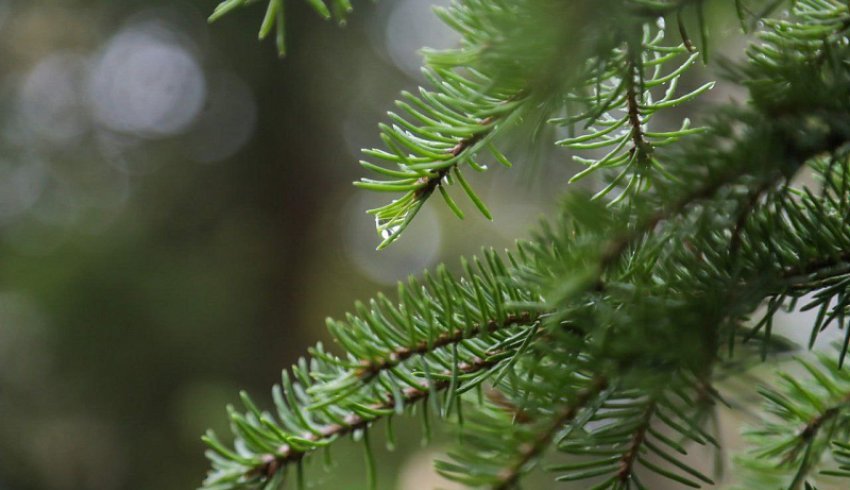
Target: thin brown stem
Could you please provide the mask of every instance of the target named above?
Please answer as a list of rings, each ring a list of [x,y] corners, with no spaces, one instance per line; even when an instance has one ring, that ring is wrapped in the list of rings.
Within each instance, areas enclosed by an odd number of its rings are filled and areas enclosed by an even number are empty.
[[[623,484],[627,483],[632,476],[634,469],[634,464],[640,454],[640,450],[646,438],[646,433],[649,429],[655,410],[655,403],[651,401],[644,416],[644,421],[636,431],[632,437],[627,450],[622,457],[617,475],[618,480]]]
[[[477,337],[486,333],[493,333],[520,324],[529,325],[538,321],[539,315],[524,312],[513,315],[509,315],[501,322],[493,320],[485,324],[477,324],[469,328],[461,328],[441,334],[432,341],[422,341],[412,346],[399,347],[384,359],[374,360],[363,360],[356,371],[356,376],[362,379],[369,379],[381,372],[395,367],[414,356],[426,354],[435,350],[455,344],[468,339]]]
[[[438,170],[435,176],[424,176],[420,178],[418,183],[424,184],[421,188],[417,189],[415,196],[417,200],[426,199],[441,185],[444,178],[450,173],[452,169],[457,167],[459,162],[455,162]],[[496,119],[492,116],[480,121],[483,129],[460,141],[448,152],[452,157],[456,158],[475,145],[489,134],[493,129],[493,123]]]
[[[847,407],[850,402],[850,392],[844,396],[834,405],[826,409],[808,422],[799,433],[798,437],[802,443],[809,443],[814,439],[823,425],[840,414],[842,409]]]
[[[782,465],[792,464],[797,458],[801,451],[805,451],[800,468],[797,472],[794,480],[789,488],[798,489],[805,479],[805,476],[811,471],[819,457],[812,457],[811,453],[815,439],[825,425],[840,415],[842,411],[850,402],[850,392],[843,397],[834,405],[829,407],[810,420],[802,429],[797,436],[798,441],[789,452],[784,455],[781,462]]]
[[[741,242],[741,234],[750,216],[758,203],[759,199],[774,185],[775,180],[767,180],[761,184],[758,188],[751,192],[743,208],[739,212],[730,242],[729,251],[730,255],[734,255],[739,249]]]
[[[626,86],[627,115],[630,127],[630,137],[632,141],[632,147],[630,151],[635,157],[635,161],[643,167],[649,161],[653,152],[653,147],[646,138],[644,133],[639,100],[642,81],[641,55],[635,42],[628,42],[629,55]]]
[[[662,208],[638,223],[634,228],[610,241],[602,255],[599,264],[599,271],[600,275],[617,262],[626,251],[662,222],[673,218],[679,215],[696,203],[709,198],[725,187],[746,174],[746,166],[731,167],[724,172],[711,178],[707,183],[693,190],[671,204]],[[804,148],[794,146],[791,139],[785,138],[785,153],[792,160],[796,168],[800,168],[809,160],[818,155],[832,152],[848,143],[846,136],[837,130],[831,132],[823,137],[819,144]],[[772,118],[791,118],[798,119],[805,115],[790,111],[781,110],[774,114]]]
[[[499,482],[492,487],[493,490],[506,490],[513,488],[529,462],[540,456],[550,444],[552,440],[565,424],[574,419],[582,409],[607,388],[608,384],[607,380],[601,376],[593,380],[588,388],[582,391],[572,400],[555,413],[550,422],[545,425],[533,441],[522,448],[516,460],[503,470],[499,478]]]
[[[379,415],[369,416],[359,415],[352,412],[341,423],[324,425],[315,433],[304,434],[300,436],[310,441],[330,440],[347,435],[359,430],[367,429],[369,425],[379,419]],[[270,477],[287,464],[298,462],[315,449],[299,450],[285,444],[279,448],[276,454],[267,454],[263,459],[262,463],[246,472],[247,477],[259,476]],[[424,384],[419,387],[408,387],[401,391],[401,405],[408,406],[424,400],[433,394],[447,389],[451,384],[452,372],[444,372],[440,378],[429,385]],[[472,361],[461,364],[458,368],[458,373],[462,375],[473,373],[490,368],[498,364],[499,360],[477,358]],[[393,410],[397,405],[397,401],[392,395],[388,395],[384,401],[371,404],[369,408],[375,411]]]

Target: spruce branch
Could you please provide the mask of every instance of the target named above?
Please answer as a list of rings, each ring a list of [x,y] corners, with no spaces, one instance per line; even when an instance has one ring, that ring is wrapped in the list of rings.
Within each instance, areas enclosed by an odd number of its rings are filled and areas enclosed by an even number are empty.
[[[822,471],[822,475],[849,478],[850,478],[850,443],[839,441],[833,441],[831,449],[832,453],[837,465],[835,468]]]
[[[783,271],[783,277],[787,279],[791,287],[811,289],[813,283],[818,284],[825,281],[850,274],[850,251],[814,259],[789,267]]]
[[[385,181],[365,178],[354,185],[375,191],[400,192],[404,195],[384,206],[368,211],[375,215],[382,249],[397,239],[437,187],[455,215],[463,219],[463,213],[446,191],[452,173],[475,206],[489,219],[491,214],[461,173],[466,165],[478,171],[486,168],[477,161],[481,153],[490,152],[496,161],[510,167],[510,162],[495,145],[500,137],[521,121],[547,119],[561,111],[563,99],[580,108],[579,113],[551,119],[557,124],[574,124],[581,120],[601,126],[580,137],[561,140],[561,144],[575,148],[598,148],[607,144],[616,146],[605,160],[588,163],[591,168],[626,165],[624,172],[634,172],[634,165],[651,162],[649,138],[667,146],[684,136],[700,132],[686,121],[678,131],[644,133],[640,128],[653,113],[689,101],[714,86],[712,81],[682,96],[674,97],[679,77],[697,56],[692,54],[679,68],[665,73],[662,65],[676,54],[687,53],[686,47],[662,47],[663,29],[651,36],[648,22],[656,22],[630,9],[612,19],[593,17],[594,22],[587,26],[574,20],[591,9],[586,1],[562,3],[539,0],[500,2],[461,2],[438,12],[442,19],[464,36],[461,48],[442,52],[426,52],[426,75],[431,83],[432,90],[420,89],[418,97],[405,92],[397,105],[407,115],[389,114],[392,124],[381,124],[381,136],[387,149],[365,150],[366,154],[383,162],[383,166],[361,161],[364,167],[382,175]],[[637,47],[624,49],[617,34],[590,44],[584,40],[610,30],[610,22],[634,23],[643,34],[636,41],[644,53],[636,53]],[[607,136],[618,129],[628,120],[637,139],[627,155],[621,152],[631,132],[625,131],[622,138]],[[634,78],[645,62],[653,68],[653,78],[645,82]],[[613,120],[607,113],[610,109],[631,103],[628,115]],[[647,96],[649,88],[670,85],[658,102]],[[513,22],[516,18],[533,19],[534,33]],[[626,80],[630,86],[628,98],[622,96]],[[605,0],[614,10],[622,2]],[[560,91],[574,89],[565,99]],[[557,19],[567,19],[567,25],[553,22]],[[564,70],[573,63],[580,69]],[[629,179],[631,185],[636,186],[637,179]],[[577,48],[565,52],[564,46]]]
[[[588,60],[586,71],[577,89],[569,95],[571,102],[566,115],[551,119],[551,123],[569,128],[571,136],[556,142],[568,148],[583,151],[605,150],[600,159],[575,155],[572,159],[588,167],[573,176],[569,182],[576,182],[597,171],[615,169],[609,184],[596,194],[594,198],[602,198],[621,186],[622,192],[610,204],[622,201],[631,193],[643,191],[646,184],[652,181],[650,168],[665,174],[663,163],[654,157],[655,147],[674,144],[686,136],[700,133],[703,128],[691,128],[689,119],[684,119],[680,130],[652,132],[646,128],[656,113],[692,100],[715,85],[710,82],[682,95],[676,93],[680,78],[692,66],[699,55],[690,51],[685,44],[665,47],[665,30],[663,19],[654,27],[648,24],[638,24],[627,31],[609,56]],[[666,69],[667,65],[685,57],[674,69]],[[574,134],[576,125],[583,126],[580,134]],[[657,93],[665,85],[664,92]]]
[[[543,229],[503,259],[491,251],[463,264],[464,276],[458,280],[443,268],[400,286],[397,302],[381,295],[342,320],[327,324],[345,355],[336,357],[319,346],[287,374],[273,393],[277,418],[259,410],[246,395],[246,414],[230,410],[236,441],[232,450],[209,438],[214,469],[206,489],[236,490],[277,483],[287,467],[345,434],[363,434],[376,421],[426,405],[447,419],[470,389],[496,391],[462,419],[465,444],[437,466],[444,474],[469,485],[498,489],[513,487],[536,465],[550,446],[572,460],[549,467],[560,481],[600,480],[601,489],[643,488],[640,479],[649,472],[693,488],[714,482],[683,460],[688,444],[718,444],[704,424],[716,396],[711,382],[748,364],[757,353],[745,345],[732,361],[719,354],[724,339],[733,347],[743,338],[761,338],[763,356],[781,342],[771,338],[773,315],[809,294],[812,299],[799,309],[820,308],[811,339],[835,319],[841,329],[850,310],[850,162],[850,71],[845,33],[850,23],[847,3],[834,0],[796,0],[787,19],[767,21],[746,62],[729,68],[734,78],[751,89],[753,103],[745,107],[726,105],[705,120],[705,129],[655,133],[646,126],[653,113],[691,99],[676,94],[676,81],[697,58],[683,29],[683,45],[666,46],[663,25],[654,27],[644,8],[674,13],[692,4],[702,25],[702,1],[602,0],[605,6],[635,6],[589,26],[618,26],[624,29],[569,31],[556,13],[589,13],[601,3],[536,0],[462,0],[440,15],[464,34],[464,44],[455,51],[428,54],[430,89],[402,96],[403,117],[391,113],[392,124],[381,126],[386,149],[366,151],[384,164],[363,163],[390,180],[360,181],[364,188],[404,193],[402,197],[375,212],[386,243],[395,239],[423,203],[438,189],[454,212],[462,215],[446,189],[455,180],[486,215],[486,210],[463,176],[466,168],[481,168],[478,157],[488,150],[499,162],[508,163],[495,145],[509,126],[544,115],[566,128],[583,123],[585,132],[561,142],[578,150],[607,149],[608,154],[588,165],[589,170],[615,169],[611,188],[624,191],[608,202],[573,193]],[[760,488],[777,480],[794,488],[809,484],[829,453],[836,457],[840,474],[850,427],[850,375],[840,369],[850,341],[849,333],[837,358],[818,368],[802,363],[814,380],[809,386],[784,375],[781,390],[763,390],[774,419],[754,433],[758,459],[749,465]],[[790,186],[794,176],[810,169],[823,184],[817,191]],[[767,314],[753,326],[747,319],[766,301]],[[678,56],[685,60],[670,69],[660,67]],[[701,27],[703,53],[708,30]]]
[[[841,475],[841,470],[830,465],[825,456],[834,450],[840,452],[842,446],[833,444],[833,441],[845,441],[850,435],[850,375],[840,369],[836,361],[820,354],[818,364],[799,358],[798,363],[810,377],[806,380],[800,380],[795,376],[783,372],[779,373],[780,388],[761,388],[759,392],[765,400],[765,410],[773,416],[747,432],[747,436],[752,448],[749,454],[740,458],[738,463],[748,470],[746,482],[764,484],[768,482],[792,490],[799,489],[815,481],[820,470],[827,475]]]
[[[356,376],[365,380],[369,380],[383,371],[390,370],[401,364],[412,357],[429,354],[436,350],[458,344],[466,340],[477,338],[485,334],[493,334],[501,330],[518,325],[532,325],[539,321],[539,316],[535,313],[523,312],[518,314],[510,314],[502,321],[492,320],[484,325],[474,324],[468,328],[459,329],[442,333],[433,340],[423,340],[411,347],[403,346],[397,348],[391,353],[382,359],[368,359],[360,361],[355,372]]]
[[[627,114],[630,128],[630,135],[633,147],[630,151],[637,153],[636,160],[639,166],[644,167],[650,158],[654,147],[646,140],[646,136],[642,125],[640,109],[638,97],[638,86],[642,84],[642,67],[637,55],[635,53],[636,49],[629,43],[629,58],[626,82],[626,92]]]
[[[651,423],[655,408],[655,404],[651,401],[646,407],[643,421],[634,432],[625,452],[620,460],[616,477],[619,482],[620,486],[626,486],[633,478],[634,465],[639,456],[641,448],[645,441],[646,435]]]
[[[239,483],[249,485],[256,479],[270,478],[288,465],[299,461],[307,455],[334,440],[361,430],[367,430],[372,423],[393,413],[399,405],[409,407],[449,388],[451,382],[452,372],[441,372],[441,378],[430,385],[424,384],[418,388],[410,387],[405,388],[399,397],[389,395],[385,401],[374,403],[366,407],[363,413],[346,415],[342,421],[320,427],[318,433],[305,434],[302,438],[313,444],[313,448],[299,449],[285,444],[279,447],[276,453],[262,455],[259,459],[259,464],[246,469]],[[492,359],[475,359],[457,367],[461,375],[470,375],[495,366],[499,361]],[[205,440],[216,451],[218,443],[213,434],[208,434]]]
[[[461,261],[465,276],[457,280],[443,267],[419,280],[412,279],[406,284],[399,284],[398,304],[381,295],[368,306],[361,303],[356,304],[357,315],[348,315],[345,322],[328,321],[328,327],[347,355],[338,358],[319,345],[311,350],[312,360],[301,360],[291,371],[283,373],[282,383],[273,390],[277,418],[259,410],[249,397],[243,393],[243,401],[248,411],[243,414],[231,408],[230,415],[237,440],[233,450],[228,449],[211,434],[206,438],[214,468],[206,482],[207,488],[244,489],[257,483],[277,481],[287,467],[342,436],[365,431],[371,423],[404,412],[416,402],[429,400],[441,416],[449,416],[453,406],[460,410],[460,394],[476,387],[503,366],[509,367],[513,358],[535,339],[541,312],[513,311],[506,302],[511,301],[528,305],[536,299],[534,291],[513,282],[503,261],[493,250],[485,250],[480,258]]]
[[[275,41],[279,56],[283,57],[286,53],[286,31],[285,4],[286,0],[268,0],[265,16],[262,21],[258,36],[260,40],[265,40],[274,30],[275,34]],[[353,10],[350,0],[307,0],[308,4],[325,20],[336,18],[340,24],[344,24],[348,14]],[[256,2],[258,0],[221,0],[207,20],[210,22],[214,22],[236,10]]]
[[[626,210],[635,224],[625,231],[615,231],[608,228],[630,220],[626,217],[601,219],[596,214],[592,219],[597,221],[596,225],[583,224],[598,228],[596,232],[604,241],[603,251],[596,253],[595,263],[584,260],[581,269],[588,271],[584,287],[570,292],[576,294],[598,287],[605,274],[617,265],[622,258],[654,232],[664,235],[657,228],[666,222],[673,221],[701,203],[712,200],[721,192],[738,184],[742,178],[771,182],[778,177],[792,175],[814,158],[825,153],[831,153],[850,143],[850,119],[836,114],[830,108],[831,116],[836,118],[834,126],[816,129],[801,141],[800,147],[795,147],[787,132],[792,127],[796,128],[796,119],[808,117],[805,110],[769,121],[755,117],[751,129],[742,131],[746,136],[733,143],[729,150],[708,155],[702,150],[707,145],[719,145],[717,133],[711,133],[681,148],[673,161],[683,163],[672,171],[688,176],[680,181],[695,183],[690,186],[679,185],[662,190],[661,194],[669,203],[657,203],[647,200],[643,213]],[[776,146],[776,154],[765,154],[743,166],[735,157],[741,154],[754,154],[754,145],[763,145],[767,140]],[[578,212],[579,207],[591,207],[585,200],[575,199],[568,202],[569,212]],[[774,157],[785,160],[785,169],[766,164],[775,162]],[[728,122],[722,119],[715,122],[717,128],[721,128]],[[812,113],[819,115],[824,109],[813,106]],[[545,244],[557,238],[540,237]],[[558,260],[563,261],[565,254],[561,253]],[[565,233],[572,234],[572,230],[564,229]],[[759,138],[751,138],[752,134],[758,134]],[[583,214],[593,214],[584,209]],[[788,232],[798,232],[797,227]],[[568,240],[562,235],[561,241]],[[587,253],[579,251],[579,255]]]
[[[574,400],[556,410],[552,415],[547,423],[536,434],[533,440],[521,446],[516,458],[498,473],[498,481],[493,485],[493,490],[507,490],[514,487],[529,463],[540,456],[550,445],[558,433],[563,430],[565,425],[572,421],[578,414],[580,410],[584,408],[608,386],[607,380],[603,377],[598,377],[591,382],[589,387],[577,394]]]
[[[849,301],[847,289],[850,284],[850,230],[846,225],[848,215],[844,203],[847,199],[847,188],[843,187],[850,177],[850,166],[845,157],[830,165],[822,158],[814,160],[810,166],[815,174],[828,181],[823,184],[828,190],[819,196],[805,188],[801,190],[789,189],[775,195],[765,204],[765,209],[754,212],[751,221],[741,234],[743,244],[739,256],[748,258],[747,264],[739,258],[740,268],[755,278],[769,269],[776,279],[765,292],[769,299],[767,312],[753,329],[754,334],[763,328],[769,331],[771,318],[781,306],[793,304],[808,295],[813,295],[799,309],[803,311],[817,309],[817,318],[811,330],[809,345],[810,349],[821,332],[834,320],[838,320],[838,328],[844,329],[846,309]],[[773,240],[768,248],[759,243],[769,226]],[[846,337],[838,361],[842,364],[848,348]],[[819,223],[818,235],[811,235],[811,223]],[[835,190],[844,188],[837,195]]]
[[[467,413],[463,424],[459,427],[463,434],[463,443],[448,453],[451,460],[438,460],[437,470],[448,478],[476,488],[505,489],[518,487],[520,479],[537,465],[548,448],[574,430],[579,430],[595,412],[611,390],[604,375],[594,376],[583,371],[584,360],[577,359],[566,361],[563,356],[564,352],[546,352],[544,345],[554,343],[553,339],[535,344],[535,361],[522,360],[523,368],[531,370],[522,378],[495,380],[497,392],[495,401],[479,404],[471,414]]]
[[[695,423],[692,412],[700,394],[696,385],[681,385],[683,379],[673,376],[665,379],[672,382],[666,390],[655,395],[643,396],[636,389],[620,391],[607,399],[591,419],[596,427],[585,432],[575,431],[559,443],[559,450],[569,455],[590,457],[577,462],[550,466],[549,470],[558,472],[557,481],[578,481],[601,478],[595,489],[613,489],[645,488],[638,474],[638,468],[692,488],[698,488],[703,484],[713,484],[712,480],[697,470],[680,461],[681,456],[686,455],[685,442],[703,444],[716,442]],[[666,428],[681,436],[681,441],[664,434]]]

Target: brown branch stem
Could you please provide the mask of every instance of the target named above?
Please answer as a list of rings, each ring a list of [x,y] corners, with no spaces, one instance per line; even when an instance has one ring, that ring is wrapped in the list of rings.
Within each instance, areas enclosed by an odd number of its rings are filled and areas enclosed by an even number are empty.
[[[316,433],[305,434],[300,436],[313,442],[324,440],[330,440],[347,435],[359,430],[367,429],[369,425],[379,419],[380,415],[368,416],[360,415],[351,412],[342,423],[325,425]],[[252,468],[245,473],[247,477],[257,476],[270,477],[287,464],[298,462],[315,449],[299,450],[285,444],[279,448],[276,454],[266,454],[261,464]],[[405,407],[426,399],[434,393],[447,389],[451,384],[451,379],[440,379],[429,385],[424,384],[419,387],[408,387],[403,390],[401,402]],[[469,374],[493,367],[498,364],[499,360],[478,358],[473,361],[461,364],[458,368],[459,375]],[[372,404],[368,407],[375,411],[393,410],[398,402],[391,394],[383,401]],[[451,378],[452,372],[444,372],[442,377]]]
[[[640,54],[636,49],[633,42],[628,42],[629,55],[628,66],[628,73],[626,83],[627,116],[630,127],[630,136],[633,146],[629,152],[637,157],[635,157],[637,163],[643,166],[649,161],[653,152],[653,145],[646,139],[641,119],[640,107],[638,98],[641,85],[641,75]]]
[[[468,339],[477,337],[486,333],[492,333],[520,324],[531,324],[538,321],[539,316],[526,312],[508,316],[501,322],[493,320],[485,324],[477,324],[469,328],[461,328],[439,335],[432,341],[424,340],[412,346],[398,347],[386,358],[378,360],[363,360],[356,371],[357,378],[369,379],[381,372],[392,368],[417,355],[423,355],[438,349],[452,345]]]
[[[644,442],[646,437],[646,433],[650,426],[655,410],[655,403],[651,401],[644,416],[644,421],[634,434],[627,450],[623,455],[617,475],[618,480],[625,485],[631,477],[633,472],[635,462],[640,453],[640,449]]]
[[[850,404],[850,392],[843,397],[834,405],[826,409],[808,422],[802,429],[797,436],[798,441],[794,446],[783,458],[781,464],[785,465],[791,463],[799,454],[801,450],[813,443],[818,434],[825,424],[832,420],[840,414],[843,408]],[[810,471],[811,463],[805,459],[802,462],[803,471],[798,472],[798,475],[803,475]],[[796,485],[799,486],[799,481]]]
[[[579,412],[608,386],[607,380],[601,376],[593,380],[588,388],[582,391],[572,400],[555,413],[549,424],[545,425],[535,440],[523,447],[517,459],[508,467],[504,469],[497,484],[493,486],[493,490],[507,490],[513,487],[521,475],[526,465],[531,461],[542,454],[562,427],[577,416]]]
[[[419,183],[425,184],[421,188],[417,189],[415,193],[416,200],[426,199],[440,186],[444,178],[450,173],[452,169],[458,166],[459,160],[438,170],[435,176],[424,176],[419,179]],[[492,116],[480,121],[483,129],[460,141],[447,153],[454,158],[456,158],[487,136],[493,129],[492,123],[496,120]]]

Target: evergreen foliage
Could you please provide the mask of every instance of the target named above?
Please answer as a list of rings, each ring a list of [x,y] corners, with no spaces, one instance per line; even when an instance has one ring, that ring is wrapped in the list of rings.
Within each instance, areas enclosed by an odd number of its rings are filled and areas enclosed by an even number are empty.
[[[443,267],[400,285],[394,299],[380,294],[341,321],[327,320],[342,355],[316,345],[273,389],[274,411],[263,411],[244,393],[244,411],[229,408],[235,441],[231,447],[210,433],[205,437],[213,467],[203,487],[209,490],[269,489],[304,483],[303,462],[344,435],[362,439],[370,456],[369,429],[379,421],[417,412],[428,427],[433,417],[456,426],[464,441],[436,466],[441,473],[474,488],[519,488],[524,475],[540,466],[558,481],[580,481],[593,489],[645,489],[651,476],[681,487],[713,487],[715,478],[683,459],[693,445],[719,446],[711,426],[717,403],[728,403],[718,383],[789,347],[773,334],[773,317],[781,310],[817,310],[808,348],[827,327],[850,331],[850,164],[847,157],[850,138],[850,5],[840,0],[755,1],[655,0],[459,0],[437,14],[463,36],[458,49],[426,53],[427,88],[402,95],[380,132],[385,147],[364,152],[376,163],[362,162],[381,179],[363,178],[358,187],[399,195],[374,213],[383,248],[399,238],[424,203],[437,191],[457,216],[465,215],[450,193],[459,188],[486,217],[491,215],[466,178],[470,170],[484,171],[489,160],[512,166],[499,147],[506,135],[522,129],[538,140],[559,132],[552,142],[581,152],[577,160],[588,167],[572,180],[600,171],[606,182],[595,195],[568,188],[560,213],[544,222],[537,233],[503,254],[485,248],[479,257],[461,261],[462,277],[454,277]],[[835,352],[799,360],[804,377],[778,373],[778,388],[763,388],[765,422],[749,431],[752,450],[739,458],[737,478],[749,488],[812,488],[822,477],[850,477],[850,377],[844,368],[850,332]],[[743,62],[723,62],[728,79],[749,89],[749,103],[720,106],[701,116],[701,128],[692,128],[688,119],[672,128],[652,127],[665,111],[712,89],[713,81],[680,91],[682,77],[706,50],[711,37],[703,10],[707,5],[735,12],[743,29],[757,31]],[[247,2],[228,0],[219,5],[216,16]],[[800,175],[814,175],[815,185],[795,186]],[[271,0],[268,11],[283,13],[282,2]],[[687,27],[697,25],[699,42],[690,39]],[[311,2],[325,16],[330,12],[322,2]],[[332,2],[342,14],[348,2]],[[664,28],[676,24],[676,36]]]
[[[277,49],[280,56],[284,56],[286,52],[285,33],[286,20],[285,15],[285,0],[269,0],[258,35],[260,40],[266,39],[274,30]],[[340,23],[344,24],[347,16],[352,10],[351,0],[306,0],[311,7],[322,17],[327,20],[334,18]],[[222,0],[217,6],[209,18],[211,23],[233,11],[257,2],[259,0]]]

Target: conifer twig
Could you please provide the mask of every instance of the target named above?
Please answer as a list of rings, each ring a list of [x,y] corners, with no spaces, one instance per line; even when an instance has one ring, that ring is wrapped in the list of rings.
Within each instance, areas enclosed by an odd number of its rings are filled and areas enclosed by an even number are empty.
[[[640,449],[644,442],[646,434],[650,427],[651,422],[655,409],[655,403],[653,402],[647,406],[643,422],[635,431],[627,449],[620,461],[620,466],[617,474],[617,478],[624,487],[632,477],[634,465],[640,453]]]
[[[493,490],[509,490],[520,477],[525,466],[544,452],[558,432],[569,422],[600,393],[606,389],[608,382],[605,378],[600,376],[593,379],[589,387],[577,394],[575,398],[557,410],[551,419],[538,434],[536,438],[529,444],[521,448],[520,453],[515,461],[501,472],[499,476],[499,482],[493,486]]]
[[[263,459],[262,463],[246,472],[246,477],[261,476],[269,477],[285,465],[299,461],[315,449],[299,451],[287,445],[278,448],[277,454],[267,454]],[[319,434],[306,434],[302,436],[312,442],[333,439],[350,434],[359,430],[364,430],[377,419],[378,415],[371,417],[350,413],[342,423],[325,425],[321,429]],[[435,380],[429,385],[423,385],[418,389],[411,387],[405,388],[402,393],[401,402],[405,407],[426,399],[434,393],[447,389],[451,384],[451,371],[441,373],[443,378],[450,378]],[[492,356],[487,359],[476,359],[458,366],[459,374],[470,374],[494,367],[501,360]],[[384,402],[372,404],[369,409],[376,412],[391,410],[398,405],[398,401],[390,394]]]
[[[395,349],[387,358],[378,360],[362,360],[356,371],[356,376],[365,380],[370,379],[382,371],[389,370],[416,355],[423,355],[438,349],[446,347],[480,335],[493,333],[518,324],[530,325],[538,321],[540,315],[525,312],[506,316],[503,322],[492,320],[483,325],[476,324],[469,328],[460,328],[453,331],[442,333],[432,341],[422,341],[411,347],[406,346]]]

